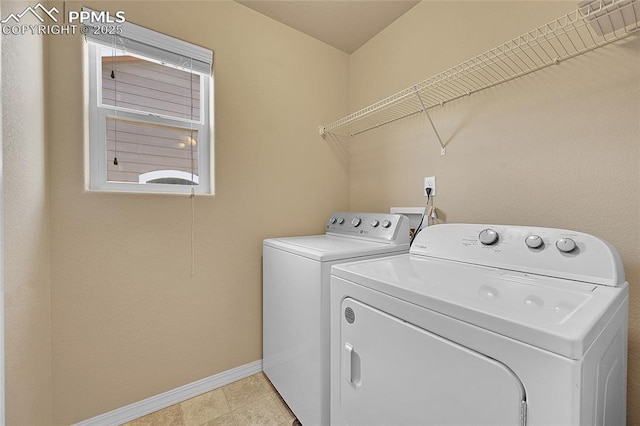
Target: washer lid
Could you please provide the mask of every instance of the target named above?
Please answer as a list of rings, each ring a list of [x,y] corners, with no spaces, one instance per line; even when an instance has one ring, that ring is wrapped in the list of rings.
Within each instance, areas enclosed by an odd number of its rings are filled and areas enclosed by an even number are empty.
[[[415,255],[405,254],[386,258],[347,263],[331,267],[333,275],[460,320],[573,359],[580,359],[627,296],[628,288],[626,283],[617,287],[606,286],[470,264]]]
[[[282,250],[322,262],[356,258],[365,256],[388,253],[389,254],[406,253],[409,249],[409,244],[391,244],[358,239],[354,238],[331,235],[318,235],[312,236],[277,238],[264,240],[264,245]]]

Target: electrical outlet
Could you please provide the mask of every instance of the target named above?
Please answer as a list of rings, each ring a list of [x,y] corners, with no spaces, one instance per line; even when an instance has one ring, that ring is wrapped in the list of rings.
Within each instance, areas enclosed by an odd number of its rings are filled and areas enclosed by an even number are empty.
[[[433,197],[436,195],[436,179],[435,175],[430,177],[425,177],[424,180],[424,190],[423,194],[426,198],[427,194],[427,188],[431,188],[431,192],[430,196]]]

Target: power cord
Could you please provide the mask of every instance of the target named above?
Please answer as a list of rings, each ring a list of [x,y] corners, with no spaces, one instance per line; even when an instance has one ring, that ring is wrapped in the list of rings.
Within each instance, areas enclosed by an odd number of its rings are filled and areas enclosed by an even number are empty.
[[[432,188],[426,188],[427,198],[427,206],[426,210],[427,220],[427,226],[436,224],[437,216],[437,212],[433,201],[433,197],[431,197]]]
[[[421,217],[421,218],[420,222],[412,236],[410,242],[410,246],[412,245],[417,235],[421,229],[425,216],[428,214],[431,197],[432,188],[427,186],[426,190],[427,198],[427,205]]]

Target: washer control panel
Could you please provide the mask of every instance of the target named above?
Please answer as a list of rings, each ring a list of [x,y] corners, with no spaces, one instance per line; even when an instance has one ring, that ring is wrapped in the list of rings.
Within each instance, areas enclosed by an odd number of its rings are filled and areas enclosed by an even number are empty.
[[[398,244],[405,244],[409,242],[409,222],[406,216],[396,214],[374,213],[361,213],[339,212],[331,215],[328,220],[325,229],[326,233],[329,234],[354,237],[376,241]]]
[[[410,251],[413,254],[511,270],[613,286],[620,285],[625,281],[621,260],[616,250],[608,243],[591,235],[563,229],[517,226],[461,224],[444,224],[426,228],[420,232],[414,241]]]

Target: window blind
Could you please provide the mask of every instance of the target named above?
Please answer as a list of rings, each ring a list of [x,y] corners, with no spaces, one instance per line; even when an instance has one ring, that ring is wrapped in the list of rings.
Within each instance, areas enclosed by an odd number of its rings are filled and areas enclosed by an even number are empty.
[[[108,56],[109,49],[104,49],[102,53],[102,104],[106,106],[112,106],[201,122],[200,105],[200,75],[165,66],[132,56]]]
[[[122,30],[120,34],[104,34],[105,24],[101,23],[84,23],[88,28],[85,36],[87,41],[97,43],[101,45],[152,58],[166,64],[211,76],[213,60],[213,52],[208,49],[171,37],[125,21],[118,24],[108,24],[120,26]],[[83,11],[94,12],[90,9],[83,8]]]

